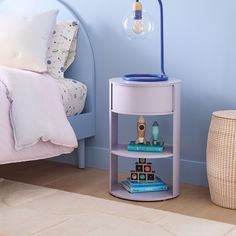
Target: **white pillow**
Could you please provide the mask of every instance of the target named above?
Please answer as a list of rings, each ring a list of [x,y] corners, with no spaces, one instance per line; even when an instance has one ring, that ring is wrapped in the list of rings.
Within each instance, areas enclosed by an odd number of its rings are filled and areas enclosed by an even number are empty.
[[[6,15],[0,14],[0,65],[21,69],[33,71],[38,72],[47,72],[47,54],[49,42],[51,38],[53,29],[55,27],[58,10],[51,10],[46,12],[26,16],[20,15]]]

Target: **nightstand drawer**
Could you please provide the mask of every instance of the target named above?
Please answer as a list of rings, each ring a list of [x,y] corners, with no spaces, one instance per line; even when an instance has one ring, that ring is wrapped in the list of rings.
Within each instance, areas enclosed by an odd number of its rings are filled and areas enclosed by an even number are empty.
[[[111,108],[113,112],[124,114],[167,114],[173,112],[173,98],[174,86],[172,85],[162,86],[156,87],[158,86],[121,86],[117,84],[113,84],[112,91],[112,98]]]

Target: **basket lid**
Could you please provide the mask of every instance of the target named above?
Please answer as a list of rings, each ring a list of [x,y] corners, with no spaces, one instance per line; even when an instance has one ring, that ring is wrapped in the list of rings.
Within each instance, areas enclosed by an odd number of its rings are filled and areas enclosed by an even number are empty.
[[[219,111],[213,112],[213,116],[215,116],[221,118],[236,120],[236,110],[221,110],[223,111]]]

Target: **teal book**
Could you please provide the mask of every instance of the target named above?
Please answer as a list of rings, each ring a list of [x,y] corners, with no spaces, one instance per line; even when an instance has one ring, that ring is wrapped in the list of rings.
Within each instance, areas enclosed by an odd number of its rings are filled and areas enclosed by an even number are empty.
[[[134,187],[139,186],[137,187],[144,186],[159,186],[165,184],[163,185],[167,185],[158,177],[156,177],[156,180],[152,182],[142,182],[134,181],[130,181],[130,178],[126,178],[128,179],[122,181],[125,181],[127,185]]]
[[[130,181],[127,179],[122,181],[121,180],[121,185],[128,191],[131,193],[135,193],[152,192],[165,191],[169,189],[169,186],[163,182],[159,182],[159,184],[157,185],[142,185],[145,183],[139,183],[132,184],[132,181],[130,185]],[[150,183],[151,182],[147,183],[150,184]]]
[[[128,151],[132,151],[147,152],[163,152],[164,150],[164,146],[156,145],[151,145],[150,142],[147,142],[146,146],[145,144],[135,144],[134,140],[133,142],[132,140],[128,145]]]
[[[168,185],[151,186],[143,186],[137,187],[139,186],[135,187],[129,186],[124,182],[121,183],[123,187],[124,188],[131,193],[137,193],[152,192],[167,191],[169,189]]]

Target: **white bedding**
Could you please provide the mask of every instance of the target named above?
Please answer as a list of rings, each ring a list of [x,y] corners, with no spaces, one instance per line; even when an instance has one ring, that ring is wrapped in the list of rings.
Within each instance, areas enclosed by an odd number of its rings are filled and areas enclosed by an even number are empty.
[[[60,91],[62,98],[62,102],[67,116],[70,116],[80,114],[83,110],[85,104],[87,93],[87,89],[86,85],[76,80],[70,79],[58,79],[57,82],[59,86]]]
[[[22,71],[15,69],[11,69],[4,67],[0,67],[0,123],[0,163],[5,163],[39,159],[71,152],[77,145],[76,137],[67,119],[61,103],[61,99],[59,90],[55,80],[48,75],[37,74],[32,72]]]

